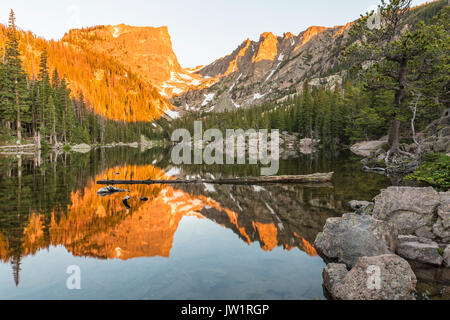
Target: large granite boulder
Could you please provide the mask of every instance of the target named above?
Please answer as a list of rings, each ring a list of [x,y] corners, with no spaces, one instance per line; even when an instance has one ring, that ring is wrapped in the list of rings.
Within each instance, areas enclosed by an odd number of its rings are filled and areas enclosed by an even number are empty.
[[[397,254],[406,259],[420,262],[437,266],[441,266],[443,262],[443,259],[439,252],[439,245],[435,242],[429,239],[412,236],[399,236],[396,252]]]
[[[431,187],[425,188],[399,187],[390,187],[381,192],[374,200],[375,203],[373,211],[373,218],[390,222],[397,227],[400,235],[410,235],[415,234],[417,230],[421,230],[425,227],[432,228],[435,217],[435,214],[440,203],[440,194]]]
[[[333,298],[339,300],[415,300],[414,296],[417,280],[415,275],[407,261],[397,255],[391,254],[378,256],[360,258],[354,268],[346,274],[344,278],[340,281],[335,282],[329,291]]]
[[[397,238],[398,234],[396,228],[387,222],[375,219],[367,215],[360,215],[353,213],[348,213],[339,218],[329,218],[324,227],[323,232],[318,234],[314,244],[320,255],[327,259],[340,262],[345,264],[349,267],[353,267],[361,256],[376,256],[395,252]]]
[[[365,157],[369,157],[372,153],[378,149],[384,144],[387,142],[387,139],[383,139],[381,140],[370,141],[366,141],[360,142],[355,144],[350,147],[350,150],[357,155]]]
[[[444,251],[443,259],[447,267],[450,267],[450,245],[448,245]]]
[[[440,193],[440,205],[438,208],[438,217],[436,222],[433,227],[433,233],[443,242],[450,243],[450,192],[446,192],[444,193]]]

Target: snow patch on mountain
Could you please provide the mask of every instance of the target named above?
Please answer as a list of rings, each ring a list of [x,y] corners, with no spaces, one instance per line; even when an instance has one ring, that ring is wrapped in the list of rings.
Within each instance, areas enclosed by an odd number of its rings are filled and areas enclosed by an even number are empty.
[[[206,106],[209,102],[213,101],[215,94],[213,93],[209,94],[205,94],[204,97],[205,95],[205,100],[203,101],[202,106]]]
[[[166,109],[165,114],[169,116],[170,118],[175,119],[179,118],[179,116],[180,116],[178,112],[171,110],[167,110]]]

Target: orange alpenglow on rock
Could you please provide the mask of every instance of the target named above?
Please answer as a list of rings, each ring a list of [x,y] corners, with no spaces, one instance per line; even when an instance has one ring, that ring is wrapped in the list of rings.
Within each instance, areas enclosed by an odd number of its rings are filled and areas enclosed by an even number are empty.
[[[100,26],[81,30],[73,30],[67,34],[59,41],[47,41],[34,35],[30,32],[19,32],[20,50],[24,67],[30,78],[36,78],[39,72],[40,57],[45,48],[48,53],[48,64],[52,75],[55,68],[60,75],[65,77],[72,92],[72,96],[76,98],[83,95],[90,108],[100,115],[110,119],[131,122],[148,122],[159,118],[168,110],[172,108],[170,102],[161,94],[160,89],[151,82],[152,79],[167,79],[172,71],[181,69],[171,49],[170,39],[165,28],[145,28],[141,31],[130,32],[135,28],[115,39],[113,31],[113,27]],[[4,46],[6,39],[6,27],[0,24],[0,48]],[[136,54],[122,47],[135,44]],[[145,63],[155,62],[147,67]],[[133,42],[133,38],[138,41]]]
[[[238,62],[240,58],[244,57],[251,44],[251,42],[248,38],[244,43],[242,48],[240,49],[235,58],[231,61],[230,60],[229,66],[227,70],[223,75],[224,76],[228,75],[239,70],[238,67]]]
[[[66,209],[60,208],[53,210],[50,225],[44,225],[44,214],[31,214],[28,224],[24,229],[22,240],[22,256],[32,255],[44,248],[62,245],[75,256],[93,257],[103,259],[117,259],[126,260],[138,257],[169,257],[175,233],[183,216],[191,216],[201,219],[205,218],[200,213],[204,207],[214,208],[220,211],[226,211],[231,218],[236,213],[222,207],[212,199],[202,196],[194,196],[170,186],[154,185],[150,186],[142,185],[131,186],[126,194],[132,197],[129,201],[131,208],[129,212],[121,201],[126,193],[119,193],[106,197],[100,197],[97,193],[98,187],[93,180],[83,189],[71,193],[71,203]],[[125,179],[135,178],[140,179],[169,179],[161,169],[150,166],[128,166],[111,168],[95,179],[119,177]],[[7,261],[12,258],[7,241],[0,234],[0,256],[3,261]],[[139,200],[144,194],[149,200],[145,202]],[[48,237],[44,233],[44,229],[48,229]],[[122,172],[119,176],[113,173]]]
[[[328,29],[327,27],[315,26],[311,26],[313,27],[310,27],[305,31],[301,34],[301,38],[299,44],[295,47],[294,51],[298,50],[301,47],[310,41],[312,38]]]
[[[294,231],[294,236],[300,239],[301,241],[299,248],[304,251],[310,256],[317,256],[318,254],[314,246],[305,239],[301,237],[295,232]]]
[[[266,251],[271,251],[275,248],[277,247],[278,243],[277,237],[278,233],[278,231],[276,227],[273,223],[269,224],[264,224],[256,222],[253,222],[253,226],[256,231],[258,232],[259,236],[260,239],[262,243],[261,248]]]
[[[256,54],[255,55],[252,60],[253,64],[254,63],[266,60],[273,61],[277,57],[278,53],[278,40],[276,36],[272,33],[270,32],[266,32],[260,35],[260,44]]]

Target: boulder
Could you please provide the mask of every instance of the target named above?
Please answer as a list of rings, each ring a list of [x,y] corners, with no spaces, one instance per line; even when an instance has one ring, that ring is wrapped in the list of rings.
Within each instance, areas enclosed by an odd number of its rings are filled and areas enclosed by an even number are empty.
[[[339,218],[330,218],[327,220],[322,233],[319,233],[315,241],[315,246],[318,251],[324,258],[346,264],[349,267],[353,267],[361,256],[375,256],[395,252],[397,238],[398,234],[396,228],[387,222],[375,219],[368,215],[360,215],[353,213],[348,213]]]
[[[443,192],[441,193],[440,194],[440,205],[438,209],[438,215],[442,220],[442,224],[444,228],[449,229],[450,227],[450,192]]]
[[[340,281],[334,284],[330,292],[334,299],[341,300],[415,300],[414,296],[417,280],[415,275],[407,261],[400,257],[394,254],[388,254],[386,255],[360,258],[354,268]]]
[[[448,245],[444,251],[443,259],[447,267],[450,267],[450,245]]]
[[[433,231],[434,235],[441,239],[441,241],[446,243],[450,243],[450,192],[443,192],[439,194],[440,196],[440,204],[437,211],[438,213],[438,218],[436,222],[433,227]]]
[[[443,220],[440,218],[439,217],[437,221],[433,227],[433,234],[440,238],[441,242],[448,243],[450,243],[450,229],[443,226]]]
[[[384,144],[388,141],[383,139],[384,140],[365,141],[357,143],[351,146],[350,150],[354,153],[360,156],[367,157],[371,156],[372,152],[376,151],[378,149]]]
[[[356,210],[354,211],[359,210],[368,207],[369,205],[373,205],[373,203],[372,202],[364,201],[353,200],[349,202],[349,207],[350,205],[351,209]]]
[[[439,252],[439,245],[431,240],[429,239],[412,236],[399,236],[396,252],[397,254],[406,259],[420,262],[437,266],[442,266],[443,259]]]
[[[343,264],[329,263],[324,269],[322,273],[323,280],[324,282],[324,286],[333,297],[333,289],[335,285],[343,280],[349,271],[347,269],[345,264]]]
[[[350,208],[360,214],[370,214],[373,208],[374,203],[366,201],[351,200],[349,203]]]
[[[425,188],[399,187],[390,187],[382,191],[374,200],[375,203],[373,211],[374,218],[390,222],[396,226],[400,234],[405,235],[409,235],[414,234],[419,229],[426,226],[431,227],[435,213],[440,203],[440,197],[438,192],[431,187]]]

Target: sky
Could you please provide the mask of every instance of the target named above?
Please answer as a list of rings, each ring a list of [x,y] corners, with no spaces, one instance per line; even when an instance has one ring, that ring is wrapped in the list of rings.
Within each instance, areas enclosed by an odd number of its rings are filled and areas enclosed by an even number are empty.
[[[39,36],[49,39],[60,39],[68,29],[99,25],[115,25],[123,23],[136,26],[168,26],[172,41],[174,51],[183,67],[191,67],[208,64],[230,53],[247,38],[258,41],[260,33],[271,32],[279,36],[286,32],[290,32],[296,35],[310,26],[328,26],[343,25],[356,19],[363,13],[379,4],[380,0],[211,0],[43,0],[0,0],[0,23],[7,23],[10,8],[15,11],[18,26],[24,30],[29,30]],[[413,0],[414,5],[425,3],[425,0]]]

